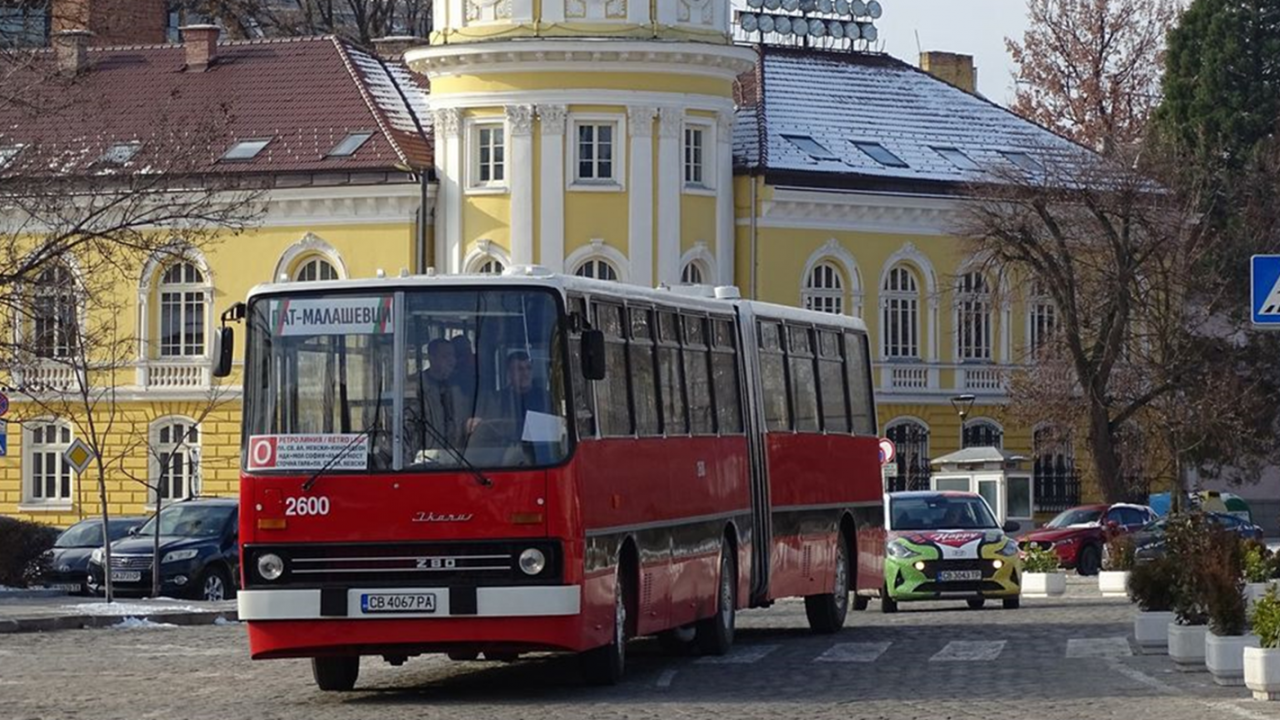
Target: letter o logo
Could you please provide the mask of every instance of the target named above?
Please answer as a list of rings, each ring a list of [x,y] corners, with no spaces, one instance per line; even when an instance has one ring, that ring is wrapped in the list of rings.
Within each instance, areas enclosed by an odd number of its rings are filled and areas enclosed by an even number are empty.
[[[249,469],[261,469],[274,468],[276,464],[276,437],[255,437],[250,439],[249,450]]]

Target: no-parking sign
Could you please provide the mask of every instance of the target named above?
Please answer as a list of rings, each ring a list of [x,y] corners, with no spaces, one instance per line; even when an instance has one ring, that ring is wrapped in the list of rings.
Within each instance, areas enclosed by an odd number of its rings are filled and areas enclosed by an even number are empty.
[[[896,446],[892,441],[886,438],[879,439],[879,461],[882,466],[892,463],[896,458]]]

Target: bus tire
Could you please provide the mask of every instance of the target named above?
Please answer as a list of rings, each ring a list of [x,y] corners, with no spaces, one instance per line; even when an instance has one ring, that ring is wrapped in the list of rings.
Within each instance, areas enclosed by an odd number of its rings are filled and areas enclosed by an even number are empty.
[[[842,536],[837,536],[836,551],[836,564],[831,593],[809,596],[805,596],[805,611],[812,632],[822,634],[831,634],[843,629],[849,607],[849,555],[847,543]]]
[[[629,574],[623,571],[623,566],[620,562],[615,579],[614,625],[612,638],[608,644],[582,653],[579,657],[583,678],[589,684],[599,686],[615,686],[622,678],[625,672],[625,663],[627,632],[627,601],[630,581]]]
[[[701,654],[719,656],[726,654],[732,645],[735,633],[737,584],[736,561],[733,554],[731,545],[726,541],[722,541],[720,557],[720,567],[716,594],[717,608],[715,614],[708,618],[698,621],[696,632],[697,644]]]
[[[659,647],[667,654],[675,656],[686,656],[692,654],[696,646],[696,628],[691,624],[660,632],[658,636]]]
[[[320,690],[328,692],[343,692],[352,691],[359,676],[360,656],[339,656],[337,657],[317,657],[311,659],[312,672],[317,686]]]

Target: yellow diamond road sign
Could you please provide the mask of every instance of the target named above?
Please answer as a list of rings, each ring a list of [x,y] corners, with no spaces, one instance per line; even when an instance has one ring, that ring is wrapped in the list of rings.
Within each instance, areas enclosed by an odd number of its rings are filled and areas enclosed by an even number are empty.
[[[63,457],[66,462],[73,467],[78,474],[82,474],[86,469],[95,456],[93,452],[87,444],[81,439],[76,439],[72,445],[64,452]]]

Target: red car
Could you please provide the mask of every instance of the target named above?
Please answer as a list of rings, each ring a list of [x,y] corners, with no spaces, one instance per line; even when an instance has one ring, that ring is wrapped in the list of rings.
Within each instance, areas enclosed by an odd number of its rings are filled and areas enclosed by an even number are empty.
[[[1058,556],[1060,564],[1065,568],[1075,568],[1080,575],[1094,575],[1100,570],[1104,544],[1117,534],[1135,532],[1158,517],[1150,507],[1133,504],[1098,504],[1074,507],[1061,513],[1043,527],[1023,534],[1018,539],[1020,547],[1025,550],[1033,543],[1044,549],[1053,549]]]

